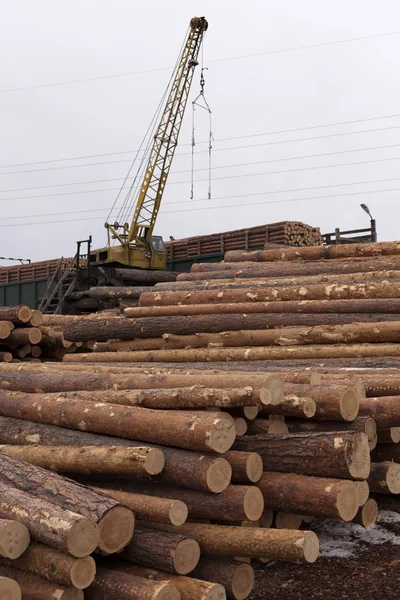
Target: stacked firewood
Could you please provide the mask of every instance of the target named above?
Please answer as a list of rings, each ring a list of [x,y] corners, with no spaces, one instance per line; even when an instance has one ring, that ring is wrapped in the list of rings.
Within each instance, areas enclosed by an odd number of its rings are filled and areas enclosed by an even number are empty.
[[[0,362],[40,362],[44,360],[61,360],[64,355],[78,350],[89,351],[93,346],[80,342],[75,343],[65,340],[60,326],[50,327],[44,325],[44,317],[40,311],[30,309],[27,305],[12,307],[0,307]]]

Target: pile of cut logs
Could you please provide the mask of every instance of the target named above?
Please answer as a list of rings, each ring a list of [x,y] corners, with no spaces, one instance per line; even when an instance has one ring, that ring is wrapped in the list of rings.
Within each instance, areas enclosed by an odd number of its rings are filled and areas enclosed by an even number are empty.
[[[42,360],[61,360],[66,353],[74,352],[78,350],[87,351],[92,348],[92,344],[75,343],[66,341],[59,326],[53,327],[45,326],[42,313],[36,310],[32,310],[26,305],[14,307],[0,307],[0,362],[42,362]]]

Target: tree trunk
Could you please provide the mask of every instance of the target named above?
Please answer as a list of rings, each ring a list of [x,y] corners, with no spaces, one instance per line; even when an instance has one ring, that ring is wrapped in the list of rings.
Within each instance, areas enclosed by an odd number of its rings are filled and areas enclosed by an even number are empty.
[[[45,599],[70,600],[84,600],[84,596],[82,591],[74,588],[52,583],[41,578],[26,573],[10,566],[0,565],[0,575],[11,578],[16,581],[21,590],[23,600],[41,600]]]
[[[382,428],[396,426],[400,423],[400,409],[399,396],[386,396],[388,397],[362,398],[360,401],[360,415],[365,416],[371,416],[376,422],[378,428]]]
[[[142,577],[151,581],[163,581],[172,584],[179,592],[182,600],[226,600],[226,594],[223,586],[219,583],[213,583],[180,575],[170,575],[153,569],[127,565],[123,563],[119,563],[116,567],[118,571]]]
[[[317,477],[310,477],[293,473],[264,472],[258,484],[262,492],[267,507],[283,512],[333,518],[345,521],[351,521],[355,516],[359,507],[359,496],[354,482],[345,480]]]
[[[134,524],[134,518],[132,512],[114,500],[101,496],[88,488],[45,469],[29,464],[3,454],[0,463],[0,479],[23,491],[15,493],[34,493],[33,501],[51,503],[58,506],[64,511],[71,511],[85,517],[89,522],[90,528],[97,522],[100,536],[99,548],[106,553],[112,553],[120,550],[132,539]]]
[[[360,432],[334,432],[330,433],[297,433],[249,436],[235,442],[234,449],[257,452],[263,460],[263,467],[265,471],[279,471],[285,473],[294,473],[324,477],[351,479],[367,479],[370,471],[370,454],[367,436]]]
[[[250,595],[254,585],[254,571],[250,565],[233,560],[202,557],[192,575],[202,580],[221,584],[226,590],[227,597],[233,600],[244,600]]]
[[[115,287],[113,286],[107,287],[97,286],[99,287],[90,288],[86,293],[88,297],[99,300],[106,299],[115,299],[126,298],[135,299],[139,298],[141,293],[149,289],[146,287]]]
[[[130,545],[126,547],[120,555],[124,560],[145,566],[183,575],[190,573],[198,563],[200,556],[200,549],[198,543],[191,537],[179,534],[180,528],[173,533],[159,531],[145,527],[139,526],[135,530],[135,535]]]
[[[184,413],[163,411],[159,412],[148,409],[115,405],[99,404],[79,399],[65,399],[61,398],[55,403],[51,400],[42,400],[38,406],[35,396],[16,392],[0,391],[0,412],[2,416],[10,416],[55,425],[62,425],[72,428],[128,438],[134,437],[141,441],[161,443],[196,450],[222,453],[230,449],[236,434],[232,418],[218,418],[211,413]]]
[[[159,522],[180,526],[186,521],[188,514],[188,507],[179,499],[163,498],[115,489],[110,489],[106,482],[103,487],[94,487],[95,491],[110,497],[122,503],[130,508],[138,519]]]
[[[368,480],[370,491],[376,493],[383,493],[400,494],[400,464],[389,460],[381,462],[373,462],[371,465],[371,471]]]
[[[130,281],[150,283],[167,282],[175,281],[177,277],[178,273],[165,270],[155,270],[129,269],[117,268],[113,270],[114,277],[123,281]]]
[[[373,441],[376,437],[377,434],[376,421],[370,417],[357,417],[354,421],[350,422],[320,421],[294,419],[285,421],[290,433],[324,432],[357,431],[362,432],[366,434],[369,442]]]
[[[260,418],[249,422],[248,428],[248,432],[249,436],[254,436],[262,434],[288,434],[288,429],[284,421],[279,419],[268,419]]]
[[[259,410],[259,416],[277,415],[282,415],[290,417],[303,417],[311,418],[315,416],[316,412],[316,403],[314,399],[306,396],[298,396],[295,394],[286,394],[283,401],[278,404],[265,406]]]
[[[378,516],[378,505],[376,501],[371,498],[366,502],[364,506],[359,509],[355,518],[354,517],[354,522],[358,523],[364,527],[368,527],[376,523]]]
[[[359,498],[359,505],[362,506],[366,503],[369,497],[370,490],[369,485],[367,480],[363,480],[365,481],[356,481],[355,483],[356,485]]]
[[[93,582],[96,572],[96,565],[92,557],[76,558],[39,543],[32,543],[24,554],[16,560],[3,560],[0,564],[5,564],[9,566],[14,566],[20,570],[43,578],[57,584],[74,587],[78,589],[85,589]]]
[[[224,458],[228,461],[232,469],[232,482],[241,484],[254,483],[258,482],[261,477],[263,469],[262,459],[260,455],[254,452],[230,451],[224,454]]]
[[[8,338],[11,332],[14,328],[14,324],[12,322],[8,321],[0,321],[0,340],[2,340]]]
[[[124,490],[161,498],[170,498],[183,501],[187,505],[189,512],[189,517],[222,521],[240,521],[244,520],[257,521],[263,513],[264,505],[262,495],[257,487],[253,486],[236,485],[230,486],[218,495],[191,490],[186,490],[178,487],[155,483],[138,482],[117,485]]]
[[[142,577],[138,577],[131,574],[111,569],[106,569],[102,567],[97,569],[96,577],[93,583],[85,592],[85,597],[88,600],[131,600],[134,598],[136,600],[180,600],[180,595],[177,589],[167,582],[149,581]]]
[[[0,518],[9,519],[17,519],[21,523],[27,526],[32,537],[57,549],[67,552],[77,557],[83,557],[92,553],[97,546],[99,539],[99,532],[95,523],[90,519],[70,511],[66,511],[43,499],[32,495],[10,485],[1,478],[0,483]]]
[[[287,248],[280,250],[258,250],[250,252],[242,250],[228,251],[223,259],[227,262],[254,261],[270,262],[271,261],[292,261],[301,260],[314,261],[322,259],[346,259],[356,257],[396,256],[400,254],[400,244],[397,242],[373,242],[375,243],[355,244],[343,244],[327,246],[318,246],[303,248]]]
[[[380,429],[377,431],[378,441],[379,444],[392,443],[396,443],[396,444],[400,442],[400,427],[392,427],[388,428]]]
[[[18,558],[24,553],[30,542],[30,536],[28,528],[23,524],[17,521],[5,519],[0,519],[0,556],[6,558],[12,559],[14,560]]]
[[[293,395],[301,397],[309,397],[315,400],[316,404],[315,420],[353,421],[357,416],[359,410],[360,394],[354,386],[331,385],[327,384],[315,385],[307,385],[284,383],[285,395]]]
[[[186,523],[178,529],[184,535],[189,535],[198,541],[202,552],[220,557],[231,557],[240,556],[252,558],[266,557],[272,560],[298,561],[305,562],[313,562],[317,559],[319,550],[318,537],[311,531],[290,531],[266,529],[192,523]],[[173,531],[173,527],[162,524],[154,524],[154,527],[163,531]]]
[[[24,328],[16,328],[12,331],[11,331],[7,341],[20,345],[29,344],[39,344],[42,339],[42,333],[39,328],[33,327],[28,327]]]
[[[158,479],[173,484],[201,491],[218,493],[224,490],[230,483],[232,471],[229,463],[226,459],[221,457],[162,446],[153,446],[163,452],[166,461],[165,466]],[[0,417],[0,443],[23,445],[34,444],[45,446],[113,446],[131,447],[132,442],[121,438],[100,435],[66,429],[59,427],[4,417]]]
[[[6,306],[4,307],[0,307],[0,321],[10,321],[14,323],[28,323],[32,317],[32,310],[28,306],[22,305],[20,306],[10,307]]]
[[[140,446],[128,448],[117,446],[112,446],[104,448],[93,446],[80,447],[62,446],[32,446],[0,445],[0,453],[9,456],[14,457],[34,465],[58,472],[82,473],[89,475],[107,475],[141,477],[159,474],[163,469],[165,462],[162,452],[154,448]]]

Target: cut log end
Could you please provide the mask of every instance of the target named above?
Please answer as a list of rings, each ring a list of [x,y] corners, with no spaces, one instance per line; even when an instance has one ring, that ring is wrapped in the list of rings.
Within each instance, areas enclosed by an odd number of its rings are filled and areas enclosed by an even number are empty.
[[[225,490],[229,485],[231,481],[232,475],[232,468],[228,461],[222,457],[218,457],[211,463],[209,467],[206,475],[206,479],[207,487],[209,491],[215,493],[219,493]]]
[[[309,531],[304,537],[301,541],[303,548],[303,552],[304,558],[307,562],[312,563],[316,561],[318,557],[319,553],[319,540],[317,536],[314,532]],[[296,543],[300,544],[300,540]]]
[[[275,405],[281,403],[284,398],[284,384],[281,378],[277,375],[270,375],[268,379],[268,383],[267,384],[269,389],[271,393],[271,404]]]
[[[387,470],[386,479],[386,484],[389,491],[393,494],[400,494],[400,464],[392,462]]]
[[[378,515],[378,506],[377,502],[373,499],[369,499],[363,507],[359,509],[355,521],[364,527],[368,527],[376,523]]]
[[[368,501],[370,491],[368,482],[364,480],[365,481],[359,481],[355,482],[359,498],[359,503],[360,507],[365,505],[364,504]]]
[[[235,600],[245,600],[250,594],[253,588],[254,584],[254,572],[252,567],[245,563],[241,563],[235,570],[232,580],[231,586],[232,590],[232,594]]]
[[[31,319],[33,315],[33,313],[31,309],[27,306],[21,306],[18,310],[17,314],[18,320],[22,323],[28,323]]]
[[[20,585],[14,580],[7,577],[0,577],[0,598],[3,600],[21,600],[22,597]]]
[[[262,494],[259,488],[255,486],[250,486],[246,492],[244,497],[243,506],[246,517],[249,521],[256,521],[260,519],[263,513],[264,507],[264,499]]]
[[[67,548],[70,554],[78,558],[85,557],[89,555],[95,550],[99,543],[100,537],[99,529],[94,521],[88,518],[83,517],[79,519],[72,525],[67,537]]]
[[[369,443],[370,442],[372,441],[376,438],[377,434],[377,427],[376,422],[373,418],[369,417],[366,419],[365,426],[365,432],[368,438]],[[399,437],[399,442],[400,440],[400,435]]]
[[[287,426],[284,421],[273,419],[275,420],[271,420],[267,421],[268,423],[268,434],[284,434],[288,433],[288,429]]]
[[[179,526],[185,523],[187,519],[188,515],[188,508],[186,504],[179,500],[174,501],[169,510],[169,517],[171,524],[175,526]]]
[[[256,405],[254,406],[248,406],[243,408],[243,414],[246,419],[252,420],[256,418],[258,414],[259,410],[258,406]]]
[[[181,596],[178,590],[170,583],[164,582],[160,582],[157,590],[155,590],[150,600],[180,600]]]
[[[122,506],[116,506],[109,511],[101,520],[98,525],[100,533],[99,549],[106,554],[112,554],[121,551],[132,540],[135,522],[135,518],[131,510]]]
[[[354,435],[353,441],[346,458],[351,476],[356,479],[367,479],[370,473],[371,462],[370,459],[370,447],[367,436],[366,434],[361,432]]]
[[[186,538],[177,544],[174,557],[174,567],[176,572],[181,575],[186,575],[195,569],[200,559],[200,547],[197,541],[191,538]]]
[[[336,505],[339,517],[344,521],[347,522],[351,521],[355,516],[359,508],[359,496],[356,487],[353,482],[347,481],[343,481],[343,482],[337,494]]]
[[[291,514],[289,513],[277,512],[275,519],[275,525],[277,529],[294,529],[298,530],[303,522],[303,518],[302,515]]]
[[[271,528],[272,524],[273,524],[274,514],[273,510],[268,508],[265,508],[261,517],[260,522],[260,526],[264,528]]]
[[[262,475],[263,469],[263,465],[261,456],[255,452],[251,452],[247,460],[246,467],[246,474],[250,482],[255,483],[259,481]]]
[[[14,560],[20,557],[26,550],[30,542],[30,536],[28,528],[23,524],[16,521],[5,521],[5,520],[0,523],[2,526],[0,530],[0,555],[6,558],[12,559]]]
[[[242,436],[246,434],[248,428],[246,420],[240,417],[235,419],[235,424],[236,436]]]
[[[310,418],[312,418],[316,413],[317,406],[315,400],[311,398],[304,398],[303,409],[305,417]]]
[[[215,583],[209,583],[207,582],[208,587],[207,591],[205,591],[202,597],[202,599],[207,600],[226,600],[226,594],[225,589],[221,584]]]
[[[209,438],[206,442],[210,449],[221,454],[228,451],[235,441],[236,433],[235,422],[224,418],[216,418],[210,432]]]
[[[145,461],[145,469],[149,475],[156,475],[160,473],[163,469],[165,465],[165,460],[164,455],[162,451],[156,448],[151,448],[148,452]]]
[[[273,395],[270,389],[266,387],[262,387],[259,392],[260,400],[263,405],[269,405],[271,404],[273,399]]]
[[[348,387],[344,392],[340,400],[340,410],[344,420],[347,421],[354,421],[357,416],[359,411],[360,395],[358,391],[355,387]]]
[[[96,573],[96,566],[95,562],[93,558],[89,556],[76,560],[73,564],[71,568],[70,573],[71,582],[75,588],[82,590],[90,586],[94,580]]]
[[[322,378],[319,372],[312,372],[310,376],[310,382],[309,380],[310,385],[320,385],[322,382]]]

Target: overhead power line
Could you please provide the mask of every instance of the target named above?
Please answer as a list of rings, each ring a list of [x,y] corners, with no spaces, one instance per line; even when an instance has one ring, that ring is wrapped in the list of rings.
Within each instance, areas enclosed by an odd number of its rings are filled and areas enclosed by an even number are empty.
[[[234,60],[240,60],[260,57],[305,50],[315,49],[340,44],[363,41],[379,38],[394,36],[400,34],[400,31],[389,32],[325,42],[318,43],[280,49],[274,49],[262,52],[235,56],[225,57],[209,60],[204,64],[212,64]],[[148,69],[86,78],[57,82],[38,84],[27,86],[12,87],[0,90],[0,93],[7,93],[32,90],[55,87],[99,81],[151,73],[169,70],[173,68],[172,66],[167,66]]]
[[[371,190],[339,194],[308,197],[266,201],[246,203],[241,202],[240,204],[225,205],[211,206],[195,208],[190,208],[186,210],[178,209],[170,211],[164,211],[164,214],[180,213],[207,210],[211,210],[231,208],[237,208],[235,207],[245,208],[249,206],[269,204],[277,204],[291,202],[299,202],[323,199],[330,199],[342,197],[364,195],[369,194],[391,192],[399,191],[400,188],[387,189]],[[99,220],[103,220],[103,217],[87,217],[89,218],[70,219],[66,220],[50,221],[27,223],[23,222],[15,224],[4,225],[0,225],[0,228],[32,226],[39,226],[51,224]],[[240,196],[232,196],[230,198],[247,197],[251,194],[244,194]]]
[[[229,141],[289,133],[339,126],[359,123],[377,120],[387,119],[400,117],[400,113],[396,114],[379,116],[355,120],[337,122],[291,129],[270,131],[268,132],[222,138],[213,140],[216,144]],[[0,169],[7,168],[13,168],[25,166],[30,166],[60,162],[66,162],[76,160],[81,160],[95,158],[101,158],[109,156],[116,156],[124,154],[133,154],[140,150],[128,150],[116,152],[77,156],[20,163],[1,165]],[[272,145],[306,141],[366,133],[370,133],[398,129],[400,125],[395,126],[347,132],[342,132],[304,138],[298,138],[286,140],[278,140],[266,143],[263,145]],[[190,142],[183,144],[179,144],[180,148],[188,146],[192,146]],[[208,144],[208,140],[197,142],[199,144]],[[179,153],[175,156],[181,156],[191,154],[189,153]],[[18,173],[22,173],[26,171],[18,171]]]

